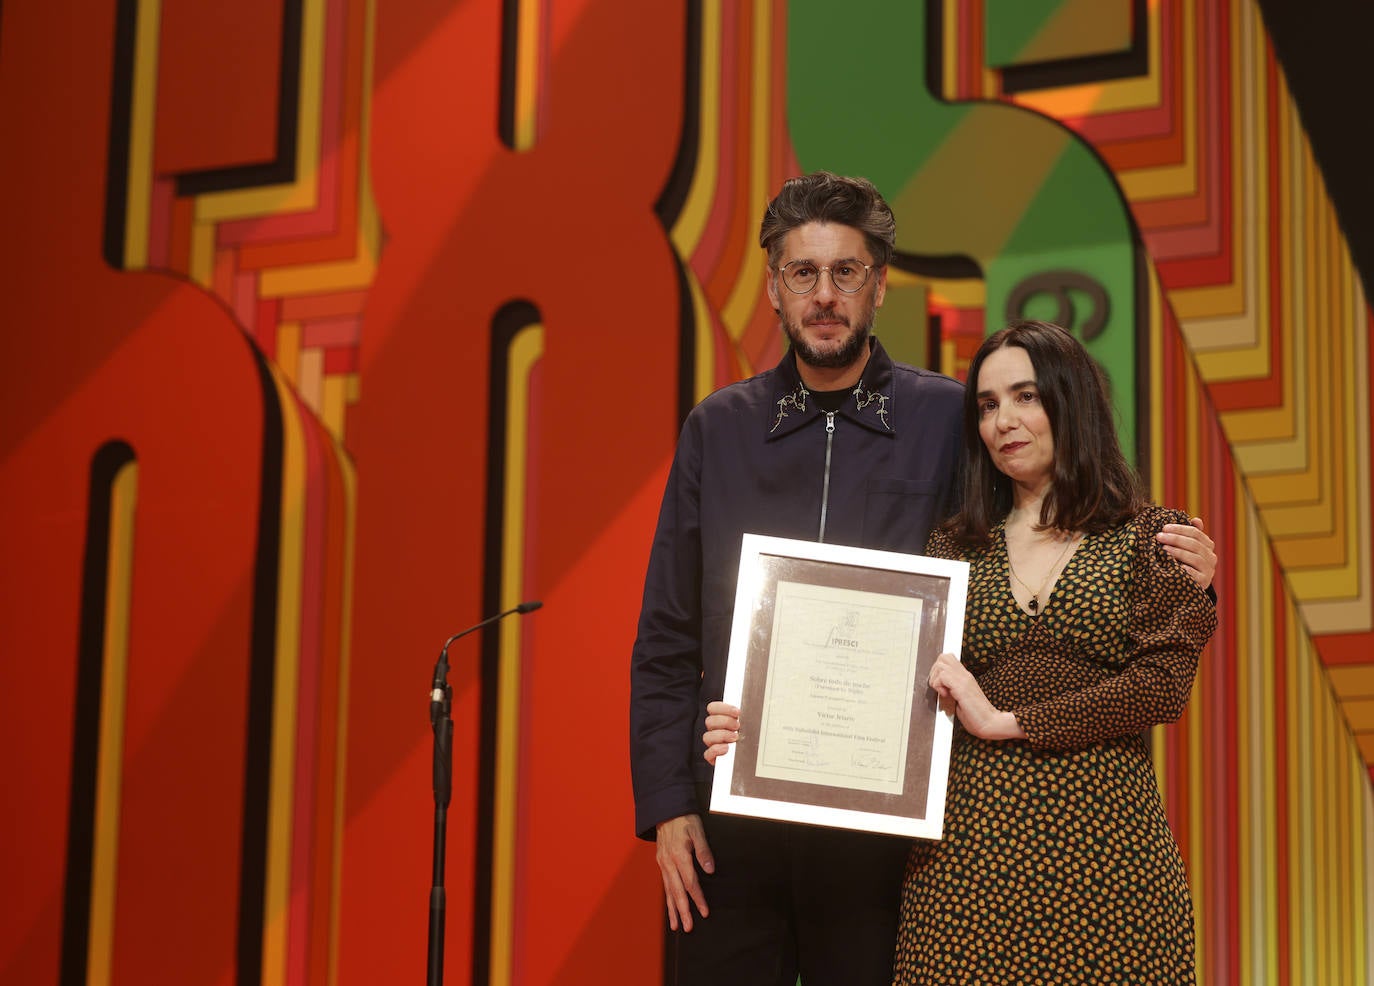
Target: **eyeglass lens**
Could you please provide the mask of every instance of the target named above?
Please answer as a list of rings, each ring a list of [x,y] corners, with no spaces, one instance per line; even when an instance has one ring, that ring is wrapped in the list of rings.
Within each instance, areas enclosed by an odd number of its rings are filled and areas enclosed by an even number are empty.
[[[858,291],[866,281],[868,272],[865,266],[856,262],[840,262],[827,267],[823,267],[807,262],[796,262],[784,266],[782,270],[782,278],[786,286],[795,293],[802,294],[808,293],[816,287],[823,271],[828,271],[836,288],[846,293],[852,293]]]

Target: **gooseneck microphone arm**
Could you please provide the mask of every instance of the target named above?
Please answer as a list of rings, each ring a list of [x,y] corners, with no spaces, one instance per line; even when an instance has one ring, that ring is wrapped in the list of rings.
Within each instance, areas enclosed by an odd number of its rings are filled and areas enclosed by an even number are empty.
[[[449,637],[443,645],[435,667],[431,689],[431,724],[435,723],[440,714],[448,715],[449,710],[448,702],[451,697],[447,690],[447,674],[450,669],[447,659],[448,648],[460,638],[513,614],[523,615],[541,608],[542,601],[525,601],[511,608],[489,617]]]
[[[446,897],[444,882],[447,810],[451,799],[452,726],[451,711],[452,690],[447,681],[449,666],[447,656],[448,648],[460,638],[513,614],[523,615],[542,607],[541,601],[527,601],[485,619],[449,637],[444,643],[434,670],[430,691],[430,719],[434,737],[433,765],[434,821],[433,877],[430,900],[427,986],[441,986],[443,974],[443,955]]]

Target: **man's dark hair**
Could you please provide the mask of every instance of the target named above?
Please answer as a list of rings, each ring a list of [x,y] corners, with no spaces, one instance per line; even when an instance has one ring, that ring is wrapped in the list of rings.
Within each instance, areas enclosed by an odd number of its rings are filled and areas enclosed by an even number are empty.
[[[770,265],[776,267],[781,257],[784,239],[789,232],[809,223],[839,224],[854,228],[862,234],[876,266],[887,266],[893,253],[896,223],[892,211],[875,186],[868,179],[835,175],[829,172],[820,171],[787,180],[766,209],[760,228],[759,244],[766,251]]]
[[[962,502],[961,511],[944,526],[952,538],[965,547],[986,547],[992,529],[1012,507],[1011,481],[996,468],[981,438],[977,385],[980,368],[990,354],[1009,345],[1023,348],[1030,357],[1041,401],[1052,429],[1054,456],[1051,488],[1043,500],[1038,527],[1066,531],[1098,532],[1118,525],[1135,516],[1148,502],[1139,477],[1121,452],[1103,374],[1078,340],[1057,324],[1031,320],[1016,320],[984,341],[970,365],[964,396]]]

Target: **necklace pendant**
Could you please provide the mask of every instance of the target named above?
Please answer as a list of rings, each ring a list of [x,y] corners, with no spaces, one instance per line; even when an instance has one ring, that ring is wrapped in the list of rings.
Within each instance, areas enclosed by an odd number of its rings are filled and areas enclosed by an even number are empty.
[[[1033,615],[1038,614],[1038,599],[1036,596],[1032,596],[1028,604],[1028,608]]]

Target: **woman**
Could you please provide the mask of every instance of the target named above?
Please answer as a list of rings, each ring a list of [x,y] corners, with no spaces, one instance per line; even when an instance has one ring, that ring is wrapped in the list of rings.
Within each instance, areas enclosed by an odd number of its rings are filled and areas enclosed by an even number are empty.
[[[928,542],[928,554],[971,562],[962,664],[947,654],[937,659],[928,682],[960,721],[952,750],[943,840],[917,843],[909,859],[895,963],[896,983],[1194,983],[1193,921],[1186,873],[1158,796],[1146,730],[1179,716],[1189,696],[1199,654],[1216,627],[1214,608],[1206,594],[1154,538],[1166,522],[1186,523],[1186,516],[1149,505],[1117,443],[1101,375],[1079,343],[1059,326],[1027,320],[987,338],[971,365],[965,403],[965,484],[961,511]],[[719,704],[708,709],[708,759],[724,751],[738,728],[735,709]]]

